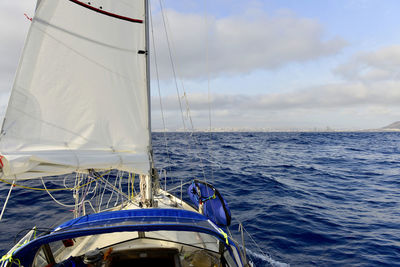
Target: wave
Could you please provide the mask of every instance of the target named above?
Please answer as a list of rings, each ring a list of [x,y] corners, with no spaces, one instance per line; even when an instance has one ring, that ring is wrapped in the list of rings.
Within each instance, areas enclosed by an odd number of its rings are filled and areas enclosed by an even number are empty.
[[[290,267],[290,264],[285,263],[275,260],[270,256],[269,255],[261,254],[254,252],[249,249],[246,249],[246,250],[248,254],[249,255],[255,258],[257,258],[269,264],[274,267]]]

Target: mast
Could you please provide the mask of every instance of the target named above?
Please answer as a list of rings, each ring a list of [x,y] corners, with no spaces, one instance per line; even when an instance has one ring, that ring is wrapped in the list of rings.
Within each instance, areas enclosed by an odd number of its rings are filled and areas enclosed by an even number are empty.
[[[151,127],[151,94],[150,89],[151,91],[150,84],[150,49],[149,20],[150,19],[149,12],[149,0],[144,0],[145,12],[145,42],[146,70],[146,84],[147,88],[148,108],[148,120],[149,142],[149,147],[150,159],[152,166],[153,164],[153,152],[152,148]]]
[[[151,129],[151,109],[150,76],[150,57],[149,52],[150,48],[149,43],[150,45],[149,26],[149,0],[144,0],[145,16],[145,46],[146,68],[146,84],[147,90],[148,112],[148,127],[149,135],[148,133],[149,139],[149,150],[150,172],[146,175],[140,175],[140,186],[142,201],[146,207],[153,207],[153,175],[152,175],[154,167],[153,154],[152,144]]]

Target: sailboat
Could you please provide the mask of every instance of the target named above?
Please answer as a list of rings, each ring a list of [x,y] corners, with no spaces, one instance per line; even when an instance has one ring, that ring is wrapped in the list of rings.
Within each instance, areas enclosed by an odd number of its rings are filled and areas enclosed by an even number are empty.
[[[189,185],[188,193],[192,203],[188,203],[161,188],[154,164],[151,139],[150,96],[149,0],[38,0],[36,9],[18,68],[1,131],[0,154],[1,181],[10,185],[9,193],[5,201],[1,217],[14,187],[27,180],[61,176],[74,182],[73,188],[67,188],[74,193],[73,218],[58,225],[46,233],[38,234],[34,226],[1,260],[1,266],[248,266],[252,263],[247,261],[244,245],[234,239],[228,229],[231,214],[225,201],[216,188],[204,181],[195,180]],[[91,214],[86,208],[88,187],[96,183],[103,184],[121,197],[121,203],[112,207],[92,207]],[[106,179],[109,174],[117,175],[132,192],[135,176],[140,178],[140,193],[136,195],[125,193]]]

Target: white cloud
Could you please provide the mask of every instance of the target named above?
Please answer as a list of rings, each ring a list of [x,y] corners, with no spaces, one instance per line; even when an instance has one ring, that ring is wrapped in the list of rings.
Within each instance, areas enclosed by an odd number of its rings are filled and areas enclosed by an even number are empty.
[[[255,95],[237,94],[214,94],[211,101],[214,124],[223,127],[239,127],[278,128],[282,129],[323,127],[328,125],[339,128],[355,129],[366,128],[376,128],[384,126],[394,121],[398,121],[400,117],[400,46],[394,45],[374,51],[358,53],[346,63],[339,66],[333,71],[345,78],[343,81],[295,90],[286,92]],[[188,96],[191,108],[204,118],[198,118],[200,127],[207,125],[208,111],[208,95],[194,94]],[[168,111],[177,110],[177,101],[171,97],[166,97]]]
[[[363,127],[362,120],[374,119],[376,124],[390,122],[400,115],[399,105],[400,101],[400,46],[390,46],[376,51],[359,53],[336,69],[335,73],[343,77],[344,81],[284,93],[262,94],[255,96],[246,95],[244,87],[242,95],[231,95],[215,94],[212,98],[213,127],[253,127],[282,128],[288,125],[292,127],[323,127],[328,125],[336,127]],[[261,10],[250,9],[243,11],[243,16],[232,16],[220,18],[209,17],[207,31],[202,15],[180,13],[172,10],[167,11],[174,48],[175,59],[182,78],[195,79],[206,77],[206,42],[208,38],[209,60],[209,71],[213,77],[249,73],[256,70],[273,70],[294,62],[302,63],[337,54],[347,43],[339,38],[325,39],[324,30],[318,21],[300,17],[290,12],[283,12],[272,16]],[[1,39],[0,50],[2,57],[0,64],[0,104],[4,106],[7,93],[11,86],[18,59],[29,24],[23,14],[33,15],[34,1],[26,0],[18,1],[6,1],[0,5],[0,35]],[[167,48],[162,30],[159,13],[154,20],[157,37],[158,59],[163,79],[171,78]],[[199,94],[190,94],[188,98],[196,126],[207,127],[208,109],[208,96]],[[181,118],[176,111],[180,109],[175,97],[167,97],[163,100],[166,111],[167,122],[170,128],[179,128]],[[157,106],[158,100],[154,99],[153,103],[155,108],[154,117],[158,116]]]
[[[384,80],[400,80],[400,45],[394,45],[392,46],[384,47],[376,51],[359,53],[355,55],[346,63],[339,66],[335,69],[335,73],[348,80],[357,80],[370,82]]]
[[[183,14],[169,9],[166,13],[169,27],[174,31],[170,32],[174,45],[174,53],[180,75],[184,78],[202,78],[207,76],[206,57],[207,45],[206,40],[208,40],[209,63],[208,69],[212,76],[241,74],[263,69],[272,70],[293,62],[303,62],[313,60],[338,53],[347,43],[339,37],[325,41],[323,27],[315,20],[300,17],[290,12],[282,12],[275,16],[271,16],[260,10],[243,12],[243,16],[232,16],[221,18],[208,18],[208,26],[206,30],[204,17],[196,14]],[[154,20],[157,49],[162,77],[166,78],[171,77],[167,43],[160,41],[165,39],[161,18],[159,13]]]
[[[329,126],[340,128],[355,129],[381,127],[399,119],[400,111],[400,81],[380,81],[368,84],[360,82],[347,82],[314,87],[288,93],[265,94],[252,96],[243,94],[242,95],[216,94],[211,97],[212,119],[214,127],[249,127],[282,129],[324,127]],[[208,96],[204,94],[189,94],[188,98],[193,117],[197,128],[207,128],[208,122]],[[177,121],[180,112],[177,98],[170,96],[163,99],[163,104],[168,116],[167,122],[173,122],[175,126],[180,125],[181,118]],[[153,98],[154,117],[159,117],[158,98]]]

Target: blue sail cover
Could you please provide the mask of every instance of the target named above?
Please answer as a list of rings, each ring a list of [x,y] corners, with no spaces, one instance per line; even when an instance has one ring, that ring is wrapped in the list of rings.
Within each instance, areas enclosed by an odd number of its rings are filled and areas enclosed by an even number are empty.
[[[175,209],[140,209],[136,210],[125,210],[99,213],[83,216],[69,221],[55,228],[55,230],[49,234],[37,238],[20,247],[13,253],[12,258],[20,261],[22,266],[31,266],[37,251],[42,245],[56,241],[84,236],[120,232],[145,231],[143,232],[160,231],[187,231],[203,233],[211,235],[220,240],[226,247],[231,255],[232,253],[232,248],[238,249],[230,238],[225,236],[223,232],[215,226],[213,226],[205,216],[191,211]]]
[[[218,191],[211,185],[207,183],[198,180],[194,180],[192,184],[188,187],[188,193],[192,203],[198,208],[201,201],[204,205],[203,212],[205,216],[218,225],[224,227],[229,226],[231,222],[231,213],[229,208],[225,200]]]

